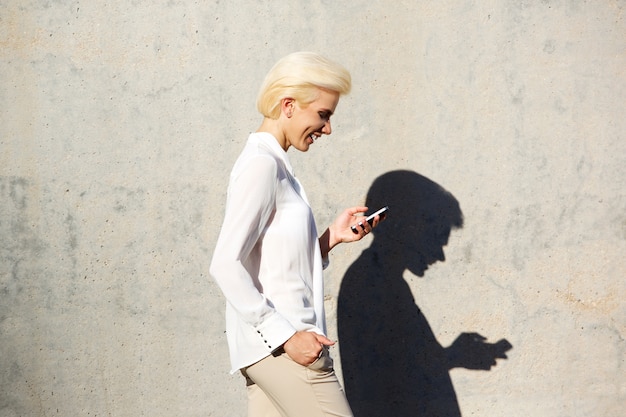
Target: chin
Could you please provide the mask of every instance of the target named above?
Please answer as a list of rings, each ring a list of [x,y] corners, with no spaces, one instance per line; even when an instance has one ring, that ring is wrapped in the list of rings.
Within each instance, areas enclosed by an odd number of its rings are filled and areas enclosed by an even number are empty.
[[[414,266],[416,267],[409,267],[408,270],[413,274],[419,277],[424,277],[425,273],[425,272],[428,268],[428,266],[418,266],[420,267]]]

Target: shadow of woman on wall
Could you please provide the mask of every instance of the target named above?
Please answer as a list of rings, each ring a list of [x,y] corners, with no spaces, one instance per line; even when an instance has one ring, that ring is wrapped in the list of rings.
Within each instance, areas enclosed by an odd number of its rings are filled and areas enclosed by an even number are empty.
[[[496,363],[496,358],[506,358],[505,352],[512,347],[504,338],[495,344],[487,343],[485,338],[475,333],[462,333],[449,348],[442,347],[436,339],[426,318],[416,304],[409,287],[403,276],[405,269],[422,278],[430,265],[445,260],[443,248],[447,243],[451,229],[463,227],[463,217],[457,200],[439,185],[414,172],[401,170],[386,173],[375,180],[368,193],[366,204],[372,211],[388,204],[389,210],[386,220],[373,230],[374,237],[372,243],[348,269],[341,284],[337,312],[339,343],[346,394],[356,417],[379,417],[383,416],[406,417],[447,417],[462,416],[448,371],[455,367],[488,370]]]

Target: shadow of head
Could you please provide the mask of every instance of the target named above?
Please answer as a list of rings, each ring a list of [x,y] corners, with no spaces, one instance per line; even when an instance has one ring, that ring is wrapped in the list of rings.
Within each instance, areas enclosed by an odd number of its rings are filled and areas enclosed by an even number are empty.
[[[382,257],[392,257],[394,263],[398,263],[418,276],[423,276],[428,266],[436,262],[445,260],[443,247],[447,244],[451,229],[463,227],[463,216],[458,201],[447,191],[431,180],[412,171],[398,170],[383,174],[374,181],[368,192],[366,206],[373,210],[383,206],[390,206],[386,220],[373,230],[374,240],[372,247]]]

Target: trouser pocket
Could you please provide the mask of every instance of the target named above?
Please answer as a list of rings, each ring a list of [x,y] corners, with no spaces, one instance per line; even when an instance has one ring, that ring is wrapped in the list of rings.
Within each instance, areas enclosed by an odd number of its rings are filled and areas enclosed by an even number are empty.
[[[330,356],[328,347],[324,346],[319,357],[311,364],[306,368],[313,371],[324,372],[328,372],[333,370],[333,360]]]

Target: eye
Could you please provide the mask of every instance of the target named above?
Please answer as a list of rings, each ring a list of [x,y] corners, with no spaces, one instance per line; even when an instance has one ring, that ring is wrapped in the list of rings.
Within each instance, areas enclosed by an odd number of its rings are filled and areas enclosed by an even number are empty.
[[[329,120],[331,115],[329,112],[320,111],[318,113],[321,119],[325,120]]]

